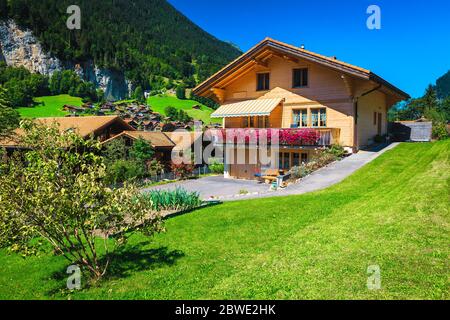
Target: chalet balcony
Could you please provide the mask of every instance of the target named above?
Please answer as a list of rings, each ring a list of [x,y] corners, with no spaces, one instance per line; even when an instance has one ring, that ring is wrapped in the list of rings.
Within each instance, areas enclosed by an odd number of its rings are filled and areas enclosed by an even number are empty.
[[[220,145],[226,143],[230,143],[252,145],[259,145],[275,143],[276,140],[281,146],[314,146],[312,147],[328,146],[339,143],[340,133],[340,128],[305,128],[273,129],[245,128],[231,128],[229,129],[212,129],[205,133],[206,137],[210,136],[214,144]]]

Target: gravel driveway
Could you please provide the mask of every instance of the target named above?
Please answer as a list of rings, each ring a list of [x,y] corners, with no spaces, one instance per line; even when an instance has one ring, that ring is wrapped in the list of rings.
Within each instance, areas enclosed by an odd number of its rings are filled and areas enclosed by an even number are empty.
[[[156,186],[145,189],[142,191],[160,189],[173,189],[177,187],[181,187],[189,191],[195,191],[200,193],[202,199],[207,200],[216,199],[226,201],[266,197],[281,196],[301,194],[314,191],[321,190],[340,182],[362,167],[376,158],[383,153],[397,146],[399,143],[394,143],[380,150],[368,151],[361,151],[346,158],[340,161],[333,163],[326,167],[320,169],[296,183],[290,185],[286,188],[275,191],[270,190],[270,186],[266,184],[255,181],[240,180],[234,179],[226,179],[221,176],[214,176],[206,177],[194,180],[187,180],[164,185]]]

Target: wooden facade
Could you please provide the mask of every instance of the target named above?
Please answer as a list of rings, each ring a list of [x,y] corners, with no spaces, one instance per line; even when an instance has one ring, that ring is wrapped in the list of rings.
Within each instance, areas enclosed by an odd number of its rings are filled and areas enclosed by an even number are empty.
[[[315,128],[328,137],[327,143],[337,143],[354,151],[372,143],[375,136],[387,134],[387,113],[390,107],[397,102],[408,98],[408,95],[368,70],[345,63],[333,58],[327,57],[271,39],[267,38],[194,89],[195,94],[211,98],[224,105],[240,101],[266,99],[283,98],[283,102],[267,116],[258,116],[250,117],[244,114],[240,117],[230,117],[223,120],[224,128],[240,128],[244,127],[265,128]],[[231,172],[231,176],[247,176],[240,171],[239,173]],[[249,167],[249,171],[255,170]]]

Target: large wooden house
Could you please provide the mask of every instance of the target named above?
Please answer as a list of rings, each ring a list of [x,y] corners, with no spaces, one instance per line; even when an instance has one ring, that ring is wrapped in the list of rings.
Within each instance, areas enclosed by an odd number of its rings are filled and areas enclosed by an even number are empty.
[[[395,103],[410,98],[407,94],[371,71],[340,61],[334,57],[328,57],[268,38],[255,46],[199,85],[193,90],[194,94],[214,99],[222,106],[212,114],[213,118],[222,118],[223,128],[282,128],[295,131],[310,128],[318,132],[320,139],[313,145],[282,145],[275,164],[281,169],[287,169],[309,159],[317,145],[339,144],[353,152],[372,143],[375,136],[384,136],[387,132],[387,112]],[[231,152],[238,152],[238,149],[247,148],[246,162],[241,164],[227,162],[230,156],[225,155],[226,175],[243,178],[253,178],[255,173],[261,170],[261,166],[258,162],[250,163],[249,147],[236,146]]]

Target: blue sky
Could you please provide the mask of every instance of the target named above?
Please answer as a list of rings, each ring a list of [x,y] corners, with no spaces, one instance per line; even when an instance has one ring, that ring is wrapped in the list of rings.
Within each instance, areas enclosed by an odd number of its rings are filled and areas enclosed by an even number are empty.
[[[450,69],[450,1],[446,0],[409,1],[403,0],[384,0],[310,1],[236,0],[220,1],[210,0],[168,0],[175,7],[203,29],[222,40],[233,42],[245,51],[267,36],[295,45],[305,44],[307,50],[331,56],[335,56],[339,59],[371,70],[405,91],[414,97],[421,96],[428,84],[432,83]],[[366,26],[367,15],[366,8],[373,3],[381,8],[381,30],[369,30]]]

